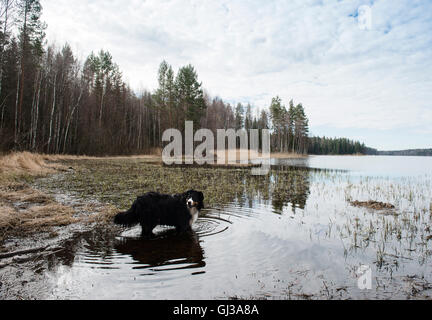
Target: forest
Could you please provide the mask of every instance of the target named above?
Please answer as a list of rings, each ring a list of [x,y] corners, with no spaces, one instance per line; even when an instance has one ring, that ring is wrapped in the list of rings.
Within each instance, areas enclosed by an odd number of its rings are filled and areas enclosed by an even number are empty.
[[[147,91],[136,93],[123,81],[122,72],[109,52],[102,50],[91,54],[83,61],[78,60],[67,43],[60,48],[47,43],[45,33],[48,24],[42,21],[42,6],[38,0],[1,0],[0,21],[0,151],[5,152],[12,150],[60,154],[108,155],[151,153],[162,147],[162,134],[166,129],[175,128],[182,131],[186,120],[194,122],[194,129],[207,128],[216,133],[216,129],[271,129],[271,152],[283,152],[323,154],[332,153],[339,154],[364,152],[364,145],[344,139],[309,138],[309,121],[302,104],[294,104],[292,99],[286,108],[279,96],[273,98],[268,109],[259,110],[250,104],[239,103],[232,105],[217,97],[210,97],[199,80],[197,70],[189,64],[180,68],[176,73],[166,60],[159,65],[158,86],[153,92]]]
[[[362,154],[375,154],[376,150],[366,147],[363,143],[345,138],[310,137],[309,140],[308,153],[316,155],[339,155]]]
[[[397,156],[432,156],[432,149],[408,149],[410,150],[406,150],[386,151],[378,151],[377,153],[378,155]]]

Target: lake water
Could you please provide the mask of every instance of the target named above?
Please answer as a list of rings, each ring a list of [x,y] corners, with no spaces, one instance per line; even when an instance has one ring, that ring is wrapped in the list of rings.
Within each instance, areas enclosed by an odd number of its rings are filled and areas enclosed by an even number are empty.
[[[432,286],[432,233],[430,229],[432,216],[432,157],[381,157],[317,156],[304,160],[274,159],[269,178],[244,177],[241,181],[243,190],[225,203],[205,209],[195,225],[193,234],[177,235],[168,228],[156,227],[155,238],[150,240],[139,238],[140,227],[115,232],[99,229],[77,235],[65,243],[63,250],[52,256],[49,266],[45,272],[47,290],[40,298],[57,299],[216,299],[239,298],[296,299],[401,299],[430,297]],[[393,204],[395,209],[381,211],[351,206],[350,201],[363,201],[374,200]],[[364,290],[359,283],[361,266],[369,267],[372,287]],[[192,168],[187,173],[195,174]]]
[[[273,159],[272,164],[283,164],[321,169],[342,170],[346,170],[352,175],[385,176],[395,177],[418,176],[426,174],[432,174],[432,157],[396,156],[310,156],[306,159]]]

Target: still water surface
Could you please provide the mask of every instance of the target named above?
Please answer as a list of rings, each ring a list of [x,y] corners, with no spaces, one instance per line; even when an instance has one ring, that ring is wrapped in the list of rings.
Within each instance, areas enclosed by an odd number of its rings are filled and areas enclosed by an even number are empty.
[[[298,166],[302,166],[310,168],[338,170],[345,170],[349,171],[351,175],[388,176],[395,177],[418,176],[428,173],[432,174],[432,157],[398,156],[310,156],[306,159],[272,159],[273,164],[284,164]]]
[[[388,299],[430,296],[432,287],[432,240],[429,240],[432,211],[432,157],[337,157],[318,156],[303,160],[274,159],[267,190],[249,185],[232,202],[205,209],[195,225],[193,234],[179,236],[168,228],[157,227],[154,231],[156,238],[149,240],[139,238],[140,228],[125,229],[119,233],[99,229],[79,235],[67,242],[64,250],[55,255],[46,276],[49,289],[43,298],[62,299],[218,299],[235,298],[300,299],[311,298],[328,299],[349,298]],[[374,200],[392,203],[397,209],[384,212],[350,206],[350,201]],[[372,290],[359,290],[357,269],[362,265],[370,266],[372,273]],[[326,169],[322,170],[309,170],[305,168]]]

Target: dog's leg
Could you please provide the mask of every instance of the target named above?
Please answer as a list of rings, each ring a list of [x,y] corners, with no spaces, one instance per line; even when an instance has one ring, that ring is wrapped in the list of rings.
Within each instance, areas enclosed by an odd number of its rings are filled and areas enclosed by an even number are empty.
[[[150,227],[146,225],[141,225],[142,228],[141,237],[146,238],[151,238],[153,235],[152,230],[154,229],[154,225],[153,227]]]
[[[177,226],[176,229],[177,233],[182,234],[192,232],[192,228],[188,225],[184,226]]]

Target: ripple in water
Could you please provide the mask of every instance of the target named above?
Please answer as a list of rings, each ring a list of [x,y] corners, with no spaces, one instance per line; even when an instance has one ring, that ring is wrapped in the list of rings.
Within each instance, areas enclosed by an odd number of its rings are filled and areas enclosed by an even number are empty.
[[[204,240],[227,232],[234,223],[234,219],[249,216],[247,210],[238,207],[234,210],[230,207],[223,209],[208,209],[203,212],[193,227],[193,233],[177,234],[174,228],[157,226],[153,231],[154,237],[150,239],[140,238],[141,226],[125,230],[119,235],[112,234],[107,230],[96,230],[79,235],[65,244],[66,250],[61,251],[56,257],[60,263],[59,267],[55,269],[51,277],[56,283],[55,292],[60,296],[75,297],[77,285],[81,287],[79,297],[85,298],[84,292],[98,291],[94,295],[109,296],[109,292],[100,291],[104,287],[125,282],[125,291],[129,285],[135,285],[142,289],[142,285],[146,283],[146,289],[162,283],[166,286],[166,281],[170,281],[170,286],[175,286],[174,282],[185,283],[192,277],[206,273],[206,259],[203,244]],[[84,288],[91,284],[91,288]]]

